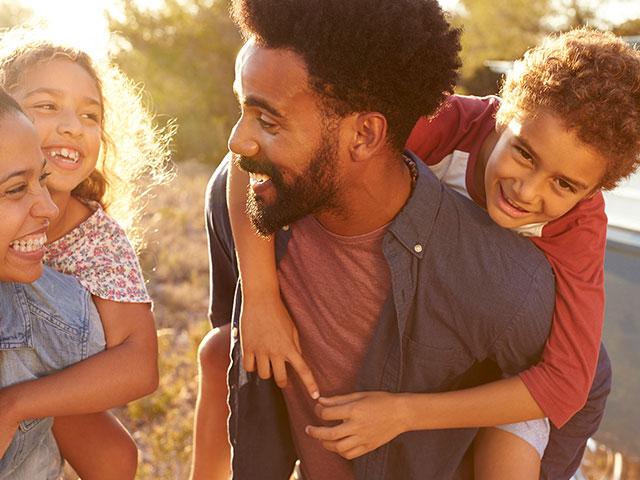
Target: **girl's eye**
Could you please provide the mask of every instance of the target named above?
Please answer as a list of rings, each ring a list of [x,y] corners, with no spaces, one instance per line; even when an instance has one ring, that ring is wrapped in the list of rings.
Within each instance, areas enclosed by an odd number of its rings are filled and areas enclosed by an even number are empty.
[[[47,179],[51,174],[51,172],[44,172],[40,175],[39,180],[40,184],[44,186],[46,184],[47,180]]]
[[[56,107],[55,104],[51,103],[41,103],[33,106],[33,108],[41,110],[51,111],[55,110]]]
[[[86,113],[81,115],[84,117],[94,122],[98,122],[100,121],[100,117],[98,114],[94,113]]]
[[[577,192],[576,191],[575,187],[563,179],[561,178],[556,178],[556,183],[561,190],[573,193]]]

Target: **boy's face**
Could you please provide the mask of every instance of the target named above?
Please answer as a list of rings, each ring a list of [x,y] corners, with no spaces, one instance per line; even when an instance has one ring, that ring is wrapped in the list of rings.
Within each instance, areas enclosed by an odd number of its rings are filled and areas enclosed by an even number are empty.
[[[536,116],[526,115],[514,119],[506,126],[488,159],[484,177],[487,210],[492,219],[502,227],[513,228],[529,224],[547,222],[564,215],[581,200],[595,194],[605,171],[605,160],[590,147],[579,140],[574,133],[566,129],[560,119],[550,113],[540,112]]]

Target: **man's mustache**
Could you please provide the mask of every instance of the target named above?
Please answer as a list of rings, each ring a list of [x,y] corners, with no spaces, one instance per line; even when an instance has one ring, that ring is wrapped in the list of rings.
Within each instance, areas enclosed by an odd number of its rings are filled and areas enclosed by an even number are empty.
[[[276,182],[281,179],[280,171],[267,159],[258,159],[251,157],[247,157],[240,155],[234,154],[232,158],[233,163],[239,168],[245,172],[266,175]]]

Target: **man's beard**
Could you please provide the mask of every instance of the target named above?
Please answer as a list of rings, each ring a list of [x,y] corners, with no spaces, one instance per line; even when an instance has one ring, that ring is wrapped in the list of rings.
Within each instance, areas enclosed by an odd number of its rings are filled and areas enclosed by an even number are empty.
[[[281,171],[267,158],[236,156],[233,161],[243,170],[248,172],[264,174],[270,177],[275,193],[275,198],[270,204],[254,193],[252,189],[248,188],[246,211],[254,227],[259,234],[266,236],[274,233],[281,227],[291,224],[308,215],[317,213],[324,210],[337,208],[337,199],[338,183],[335,166],[337,159],[337,137],[331,137],[330,133],[325,130],[318,147],[305,171],[285,182]]]

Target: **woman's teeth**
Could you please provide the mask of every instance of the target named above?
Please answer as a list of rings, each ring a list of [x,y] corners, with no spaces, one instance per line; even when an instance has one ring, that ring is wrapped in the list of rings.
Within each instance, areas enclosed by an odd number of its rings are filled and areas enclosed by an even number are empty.
[[[46,242],[47,238],[45,234],[40,235],[40,236],[26,240],[17,240],[10,243],[11,248],[19,252],[26,253],[33,252],[42,249]]]

